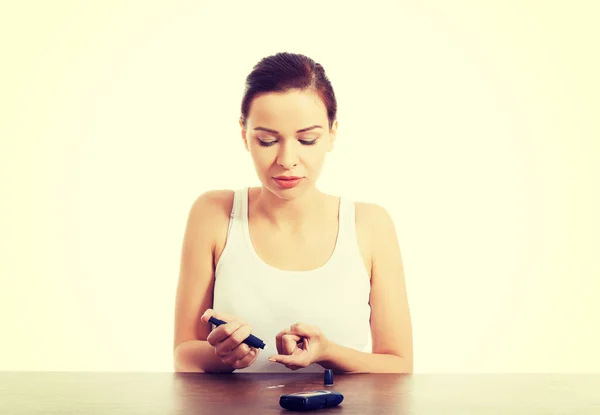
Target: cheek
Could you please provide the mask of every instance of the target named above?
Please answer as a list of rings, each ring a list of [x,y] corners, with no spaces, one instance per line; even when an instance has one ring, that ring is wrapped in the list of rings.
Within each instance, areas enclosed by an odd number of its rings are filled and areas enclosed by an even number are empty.
[[[305,157],[305,163],[313,169],[320,169],[324,163],[326,155],[326,153],[324,152],[319,151],[317,152],[313,152]]]
[[[273,156],[270,151],[266,151],[265,152],[263,148],[259,148],[253,147],[250,152],[253,160],[253,162],[257,169],[262,170],[266,169],[272,164],[273,160]]]

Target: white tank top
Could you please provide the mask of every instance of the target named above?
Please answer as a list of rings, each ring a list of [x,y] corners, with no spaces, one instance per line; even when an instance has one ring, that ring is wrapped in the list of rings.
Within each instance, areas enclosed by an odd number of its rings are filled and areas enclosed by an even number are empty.
[[[245,319],[253,328],[253,334],[266,342],[266,350],[260,350],[258,358],[251,366],[235,372],[285,372],[290,370],[281,364],[268,361],[268,357],[277,354],[275,335],[299,321],[319,327],[329,340],[343,346],[369,353],[373,352],[370,325],[370,280],[362,259],[356,237],[354,203],[340,196],[338,235],[334,251],[324,266],[308,271],[290,271],[278,269],[263,262],[254,250],[249,236],[248,217],[248,187],[235,191],[226,244],[215,270],[213,309]],[[295,372],[322,372],[324,368],[316,363]]]

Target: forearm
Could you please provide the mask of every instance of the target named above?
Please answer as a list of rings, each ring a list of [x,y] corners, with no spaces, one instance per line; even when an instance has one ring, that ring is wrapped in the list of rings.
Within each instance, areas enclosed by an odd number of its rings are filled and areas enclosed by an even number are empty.
[[[326,369],[332,369],[336,372],[341,373],[412,373],[413,369],[412,362],[399,356],[388,354],[367,353],[332,343],[329,348],[323,359],[318,363]]]
[[[213,346],[206,341],[200,340],[191,340],[180,344],[174,351],[174,364],[176,372],[202,372],[225,373],[233,372],[234,368],[230,365],[223,363],[219,357],[215,353]]]

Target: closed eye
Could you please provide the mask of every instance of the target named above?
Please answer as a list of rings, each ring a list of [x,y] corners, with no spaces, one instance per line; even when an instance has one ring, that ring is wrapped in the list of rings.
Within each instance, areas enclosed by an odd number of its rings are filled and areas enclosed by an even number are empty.
[[[265,147],[269,147],[277,143],[279,141],[263,141],[259,139],[258,141],[261,146]],[[317,139],[313,140],[298,140],[301,144],[306,145],[315,145],[317,141]]]
[[[270,141],[266,142],[259,139],[258,141],[259,145],[263,146],[264,147],[268,147],[273,145],[277,143],[277,141]]]

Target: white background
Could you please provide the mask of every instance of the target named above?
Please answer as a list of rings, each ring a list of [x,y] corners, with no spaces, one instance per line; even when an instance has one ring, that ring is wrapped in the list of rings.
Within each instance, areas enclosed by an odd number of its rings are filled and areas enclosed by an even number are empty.
[[[588,372],[600,370],[599,241],[599,81],[597,13],[580,1],[559,7],[548,2],[391,2],[371,1],[350,7],[347,2],[108,2],[10,2],[0,7],[0,91],[0,370],[171,371],[174,298],[182,237],[188,210],[196,196],[209,189],[258,185],[249,154],[243,148],[237,121],[245,77],[260,58],[281,51],[304,53],[324,65],[338,97],[340,129],[336,149],[330,154],[319,186],[326,191],[383,205],[392,214],[400,238],[413,321],[416,372]]]

